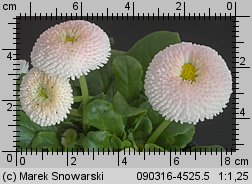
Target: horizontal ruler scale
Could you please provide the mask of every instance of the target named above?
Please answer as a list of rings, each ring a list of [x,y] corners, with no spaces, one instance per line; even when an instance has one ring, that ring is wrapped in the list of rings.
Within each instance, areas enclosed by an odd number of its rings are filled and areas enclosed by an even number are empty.
[[[147,161],[154,159],[160,160],[160,164],[164,167],[182,166],[190,160],[194,162],[194,167],[200,167],[196,164],[199,162],[199,164],[205,159],[211,159],[216,161],[215,165],[227,167],[237,167],[241,166],[248,167],[249,162],[247,158],[236,158],[236,153],[227,152],[222,150],[213,150],[212,149],[210,153],[203,149],[198,151],[190,152],[191,151],[186,152],[181,150],[176,152],[169,152],[144,150],[143,152],[136,151],[135,149],[130,150],[116,151],[115,149],[108,152],[102,150],[95,151],[92,149],[85,150],[79,149],[76,151],[68,149],[66,150],[61,150],[54,151],[43,150],[40,152],[36,149],[34,153],[30,150],[20,151],[3,151],[6,155],[7,162],[14,164],[19,167],[27,167],[31,166],[34,167],[32,160],[34,159],[39,160],[42,162],[45,160],[51,160],[53,163],[53,160],[58,159],[65,160],[65,164],[63,161],[64,166],[73,166],[80,167],[83,165],[80,163],[86,163],[84,167],[93,167],[94,163],[98,164],[101,159],[109,158],[109,160],[113,160],[113,162],[109,162],[111,166],[123,166],[130,167],[135,163],[128,160],[137,160],[141,159],[143,163],[141,167],[145,165],[147,167],[149,162]],[[88,163],[82,161],[84,160],[88,160]],[[77,165],[77,159],[79,164],[81,165]],[[185,162],[183,165],[183,160]]]

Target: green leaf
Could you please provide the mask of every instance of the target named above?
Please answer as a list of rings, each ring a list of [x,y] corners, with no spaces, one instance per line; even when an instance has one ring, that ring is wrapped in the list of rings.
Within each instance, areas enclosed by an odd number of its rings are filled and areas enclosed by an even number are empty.
[[[183,148],[187,146],[187,144],[191,142],[194,134],[195,134],[195,130],[196,129],[192,128],[190,129],[186,132],[187,133],[177,135],[175,141],[174,145],[176,145],[176,147],[181,148]]]
[[[147,114],[146,116],[151,120],[153,128],[155,129],[160,123],[164,121],[164,118],[156,111],[154,111],[152,107],[149,103],[150,102],[145,102],[141,104],[140,107],[140,108],[145,109],[147,110]]]
[[[58,148],[62,148],[59,138],[57,136],[57,132],[49,131],[40,131],[35,137],[32,142],[32,147],[35,148],[41,149],[44,148],[48,148],[49,150]]]
[[[114,77],[112,71],[112,67],[111,67],[113,59],[114,59],[119,56],[124,54],[124,52],[122,51],[117,50],[113,50],[112,49],[110,58],[107,64],[106,64],[101,68],[98,70],[91,71],[86,77],[86,79],[90,95],[95,96],[103,92],[104,94],[108,94],[109,96],[113,96],[114,88]]]
[[[20,121],[20,126],[23,126],[32,131],[38,131],[42,130],[42,127],[37,124],[33,123],[30,119],[26,114],[26,113],[22,111],[18,111],[17,114],[19,118],[18,118]]]
[[[38,132],[42,130],[40,126],[32,122],[31,121],[27,115],[22,111],[18,111],[17,114],[18,115],[19,115],[20,122],[19,125],[21,126],[17,126],[17,136],[18,136],[16,140],[21,142],[17,142],[17,146],[19,146],[22,148],[31,148],[31,144],[33,139],[36,135]]]
[[[119,114],[124,114],[124,113],[126,110],[127,108],[128,110],[129,106],[128,104],[120,93],[121,92],[117,92],[113,97],[112,102],[114,108],[116,112],[121,113]]]
[[[92,131],[88,133],[87,136],[83,136],[82,139],[82,144],[84,148],[87,148],[97,150],[97,148],[101,149],[102,148],[107,149],[109,148],[110,150],[114,148],[115,149],[120,148],[118,149],[122,149],[123,148],[123,144],[122,142],[117,136],[113,135],[106,131],[96,131],[94,132]]]
[[[129,134],[129,140],[131,140],[133,144],[134,148],[135,147],[134,145],[141,150],[143,149],[144,145],[145,144],[147,139],[152,131],[152,125],[151,121],[147,118],[146,117],[142,117],[136,120],[136,124],[133,130],[130,130],[131,134]]]
[[[146,143],[144,147],[146,152],[151,151],[149,152],[154,152],[155,150],[155,152],[159,151],[159,150],[163,152],[164,150],[165,149],[157,145],[152,143],[148,143],[147,145]]]
[[[18,119],[20,119],[19,126],[17,126],[17,137],[17,141],[21,141],[16,144],[22,148],[31,148],[32,146],[32,142],[35,136],[36,136],[42,131],[47,131],[58,132],[64,126],[65,126],[64,122],[58,125],[52,126],[42,127],[32,122],[26,114],[22,111],[18,111],[17,114],[18,115],[19,115]]]
[[[138,107],[142,104],[148,100],[146,96],[142,94],[139,94],[138,98],[129,104],[131,104],[131,106]]]
[[[122,116],[125,117],[133,117],[134,116],[141,117],[145,115],[147,111],[144,109],[132,107],[129,107],[127,110],[126,108],[125,115]]]
[[[33,139],[36,135],[38,132],[39,131],[35,131],[31,129],[25,125],[21,125],[21,126],[17,128],[17,131],[21,131],[17,133],[17,136],[19,136],[16,140],[21,142],[17,142],[17,146],[19,146],[21,148],[31,148],[31,144]]]
[[[123,96],[126,100],[128,102],[130,102],[138,97],[139,94],[142,89],[143,84],[142,83],[142,73],[143,75],[141,64],[134,58],[130,56],[120,56],[114,59],[112,65],[113,72],[115,76],[116,88]]]
[[[127,137],[130,142],[132,143],[132,147],[136,149],[136,150],[140,150],[139,149],[135,141],[134,137],[133,132],[129,132],[128,135],[128,137]]]
[[[72,129],[67,129],[63,134],[61,140],[61,144],[65,147],[74,147],[74,144],[77,139],[77,134],[76,130]]]
[[[81,114],[77,109],[73,108],[70,110],[70,114],[67,116],[70,116],[78,118],[82,118],[82,115]]]
[[[128,117],[137,116],[135,115],[143,116],[145,115],[147,111],[144,109],[128,106],[130,105],[128,104],[120,93],[121,92],[117,92],[114,96],[112,100],[113,108],[114,106],[115,111],[122,115],[122,116],[127,118]]]
[[[141,118],[137,121],[137,122],[135,127],[133,131],[134,138],[137,139],[141,139],[146,140],[152,131],[152,124],[148,117],[143,117]]]
[[[168,120],[165,120],[161,122],[153,132],[147,141],[147,143],[155,143],[157,139],[170,124],[172,122]]]
[[[155,55],[160,51],[169,46],[173,44],[180,43],[180,38],[178,33],[174,32],[163,31],[159,31],[150,34],[137,41],[129,50],[128,53],[129,55],[134,57],[139,60],[140,64],[141,63],[144,74],[145,76],[145,73],[149,64]]]
[[[123,147],[125,148],[129,148],[133,146],[131,141],[130,141],[126,139],[126,140],[123,141]]]
[[[129,153],[132,152],[139,150],[132,147],[127,147],[120,151],[121,152]]]
[[[199,152],[199,151],[206,152],[204,151],[208,152],[212,152],[210,151],[214,152],[218,151],[217,152],[225,151],[225,148],[221,146],[217,145],[212,145],[210,146],[195,146],[188,149],[186,150],[190,150],[196,152],[194,151]]]
[[[123,135],[124,131],[124,125],[123,120],[121,115],[115,112],[111,103],[107,101],[99,99],[96,99],[88,104],[84,111],[83,117],[86,125],[92,126],[100,130],[106,130],[110,133],[114,133],[118,136],[120,137]]]
[[[155,143],[160,146],[163,147],[168,150],[171,148],[182,148],[186,147],[186,145],[192,141],[193,136],[195,132],[195,127],[193,124],[189,124],[187,123],[182,124],[174,122],[171,122],[169,125],[162,133],[157,139]]]

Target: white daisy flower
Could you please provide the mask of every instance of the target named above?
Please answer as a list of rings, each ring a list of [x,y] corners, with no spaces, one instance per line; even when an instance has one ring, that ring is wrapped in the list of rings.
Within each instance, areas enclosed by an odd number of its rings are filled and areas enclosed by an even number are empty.
[[[22,109],[29,117],[33,122],[38,124],[42,126],[47,126],[54,125],[61,122],[65,118],[66,118],[68,113],[70,113],[71,104],[73,104],[73,100],[72,91],[69,81],[66,79],[54,76],[49,75],[33,67],[23,78],[20,88],[20,100]]]
[[[144,86],[147,97],[154,110],[156,110],[165,117],[165,119],[183,123],[185,122],[197,124],[196,123],[205,119],[210,119],[222,112],[229,100],[232,90],[232,82],[231,73],[222,57],[214,50],[209,47],[190,43],[179,43],[166,48],[158,53],[153,59],[147,71]]]
[[[34,46],[32,51],[31,56],[32,65],[37,68],[49,74],[58,75],[67,78],[71,77],[73,80],[75,77],[79,78],[82,74],[87,75],[89,71],[97,69],[101,67],[107,63],[111,51],[109,39],[107,35],[101,28],[94,24],[87,21],[81,20],[74,20],[61,23],[50,28],[41,34],[37,40]]]

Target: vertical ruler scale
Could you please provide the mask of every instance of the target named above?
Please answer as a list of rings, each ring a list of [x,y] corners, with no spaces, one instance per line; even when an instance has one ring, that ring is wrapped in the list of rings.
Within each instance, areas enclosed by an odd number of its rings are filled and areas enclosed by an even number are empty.
[[[21,48],[19,47],[20,41],[20,30],[21,28],[19,26],[20,23],[18,21],[19,17],[18,16],[14,18],[16,23],[16,30],[15,34],[16,42],[13,43],[16,45],[16,58],[15,58],[17,62],[14,63],[20,64],[17,68],[17,70],[16,74],[18,74],[15,78],[14,80],[15,84],[15,89],[13,90],[17,90],[13,92],[16,94],[12,96],[16,96],[16,109],[15,107],[16,113],[15,112],[16,117],[15,119],[16,123],[16,127],[14,131],[15,133],[16,141],[13,141],[17,144],[15,145],[16,151],[16,153],[15,158],[16,156],[16,160],[15,163],[17,167],[21,162],[18,163],[18,154],[19,146],[18,146],[20,141],[19,140],[21,132],[20,131],[17,127],[20,126],[20,116],[18,112],[21,111],[20,106],[19,93],[20,85],[21,81],[20,83],[21,77],[20,79],[21,67],[21,63],[17,61],[21,59],[19,58],[20,54],[20,50],[17,48]],[[31,6],[31,2],[30,5]],[[31,7],[29,8],[31,9]],[[20,158],[22,158],[21,156]]]
[[[19,79],[20,63],[18,62],[19,58],[18,56],[19,54],[17,46],[19,44],[19,29],[18,24],[16,20],[16,16],[8,23],[11,27],[12,39],[11,44],[12,42],[13,48],[11,49],[2,49],[3,51],[7,51],[7,58],[9,59],[12,66],[12,71],[7,74],[11,77],[11,81],[10,83],[13,87],[12,86],[13,90],[9,92],[11,93],[13,98],[11,99],[5,99],[1,101],[6,102],[8,107],[7,112],[9,112],[12,117],[12,121],[8,125],[11,129],[11,131],[9,135],[12,137],[12,144],[10,144],[10,148],[8,151],[4,151],[8,153],[6,157],[7,158],[7,162],[14,162],[16,166],[18,165],[17,160],[18,156],[17,145],[16,145],[19,141],[17,140],[19,136],[17,135],[18,131],[16,129],[17,126],[19,126],[19,120],[18,116],[16,112],[20,111],[19,104],[18,91],[20,82]],[[13,6],[14,8],[14,3]]]
[[[236,69],[236,49],[237,51],[236,44],[236,37],[237,39],[236,31],[236,27],[238,22],[236,18],[236,2],[235,5],[235,14],[233,22],[235,23],[234,27],[234,31],[232,31],[234,35],[231,37],[234,37],[234,45],[236,46],[233,46],[232,56],[235,60],[234,65],[232,68],[235,70],[233,72],[232,70],[233,78],[233,86],[232,91],[233,89],[233,95],[235,96],[231,97],[234,99],[233,105],[234,104],[233,108],[235,116],[233,118],[233,131],[234,141],[233,145],[235,146],[235,151],[239,150],[238,149],[236,144],[238,135],[237,129],[238,123],[236,120],[236,109],[240,109],[236,106],[238,106],[237,99],[237,90],[240,88],[237,88],[237,84],[236,82],[238,77],[237,76],[239,72]]]
[[[241,16],[237,15],[237,4],[235,1],[235,20],[236,24],[233,31],[235,35],[234,36],[236,41],[235,42],[235,46],[233,46],[234,52],[233,50],[234,57],[236,60],[234,68],[236,69],[236,74],[234,77],[235,90],[234,94],[235,93],[237,97],[235,98],[236,102],[235,115],[236,113],[235,120],[236,120],[234,124],[235,125],[235,129],[234,127],[236,137],[234,138],[236,142],[235,145],[236,147],[244,146],[244,144],[240,142],[239,137],[239,127],[240,121],[250,119],[250,117],[246,117],[245,115],[244,108],[239,104],[239,100],[240,96],[244,95],[244,92],[241,92],[238,86],[239,86],[239,82],[236,82],[241,80],[238,73],[245,69],[249,69],[251,67],[249,66],[245,66],[244,60],[245,62],[245,57],[241,56],[239,50],[240,46],[245,43],[238,38],[240,38],[239,29],[239,23],[242,18],[248,18],[251,16]],[[239,147],[238,149],[235,150],[239,150]]]
[[[9,106],[7,110],[12,112],[13,120],[13,122],[9,124],[8,125],[8,126],[13,128],[13,139],[14,137],[13,144],[13,148],[16,148],[16,136],[16,127],[19,126],[18,123],[19,120],[18,120],[16,112],[19,111],[19,104],[18,91],[17,89],[20,83],[19,78],[20,65],[19,62],[16,62],[20,59],[18,57],[19,53],[19,49],[17,47],[18,44],[20,44],[18,40],[19,40],[18,34],[19,36],[19,31],[18,31],[20,28],[18,26],[19,23],[16,22],[16,18],[13,18],[12,22],[7,23],[12,26],[13,41],[12,42],[14,48],[12,49],[1,49],[8,52],[7,59],[8,57],[11,62],[12,66],[12,70],[8,75],[12,77],[12,79],[11,83],[14,89],[13,90],[11,93],[13,97],[13,99],[7,100],[2,100],[3,102],[7,102],[7,106]]]
[[[8,139],[12,139],[13,145],[10,145],[8,149],[2,151],[1,163],[7,168],[15,166],[20,169],[27,169],[32,167],[63,168],[98,168],[103,172],[102,168],[162,168],[169,169],[164,178],[165,181],[178,180],[182,181],[178,174],[173,175],[177,168],[192,168],[196,171],[197,168],[206,168],[205,172],[199,174],[200,181],[207,181],[215,177],[217,183],[225,181],[236,182],[240,181],[246,183],[249,177],[246,169],[250,169],[249,160],[245,155],[243,158],[243,148],[248,146],[249,141],[240,139],[240,135],[246,133],[249,137],[249,132],[240,128],[242,123],[249,123],[250,118],[247,112],[252,110],[244,108],[239,99],[250,96],[239,85],[245,81],[239,75],[245,70],[250,70],[247,53],[243,53],[242,47],[248,47],[249,43],[241,39],[240,23],[245,19],[250,19],[250,16],[238,14],[239,2],[231,1],[225,2],[223,10],[219,11],[210,6],[199,12],[190,8],[196,5],[183,1],[173,2],[174,10],[167,10],[161,6],[157,7],[153,6],[153,10],[148,12],[141,11],[142,3],[130,1],[121,3],[120,7],[116,11],[107,4],[97,11],[89,5],[93,3],[89,1],[76,1],[65,4],[53,6],[44,12],[34,1],[26,3],[25,7],[13,14],[14,19],[7,24],[13,28],[13,48],[2,48],[3,53],[11,60],[13,69],[8,75],[12,77],[13,89],[13,99],[5,99],[1,95],[3,104],[8,106],[8,114],[14,117],[13,122],[8,122],[8,126],[13,129],[9,134]],[[30,53],[23,46],[27,44],[23,30],[27,30],[27,25],[33,25],[35,31],[40,23],[49,26],[44,26],[42,30],[57,23],[68,20],[78,20],[78,19],[92,22],[103,25],[109,24],[120,27],[120,23],[131,25],[137,27],[137,24],[144,26],[152,24],[161,25],[174,25],[178,22],[173,31],[178,31],[181,23],[184,27],[196,25],[197,23],[208,22],[214,21],[221,25],[228,25],[232,35],[230,43],[230,53],[231,65],[229,65],[232,75],[232,94],[230,98],[230,107],[231,111],[229,121],[230,135],[230,144],[223,149],[219,150],[215,149],[208,149],[203,147],[196,151],[189,149],[172,149],[165,151],[160,150],[160,148],[153,151],[144,148],[142,152],[135,149],[130,150],[126,149],[121,150],[117,149],[112,149],[108,151],[101,149],[96,150],[79,148],[75,149],[69,148],[65,149],[61,148],[54,149],[23,148],[19,148],[19,138],[22,133],[17,127],[21,125],[18,112],[20,111],[19,92],[20,77],[19,79],[20,64],[15,62],[25,57],[23,53]],[[147,181],[152,182],[156,179],[151,180],[149,173],[143,175],[134,170],[135,180],[136,181]],[[2,7],[8,10],[15,6],[4,2]],[[222,170],[215,171],[209,168],[229,168],[230,172]],[[127,31],[134,33],[134,29]],[[66,6],[69,11],[63,10]],[[29,35],[33,38],[32,31]],[[235,168],[241,169],[232,171]],[[222,139],[227,139],[224,135]]]

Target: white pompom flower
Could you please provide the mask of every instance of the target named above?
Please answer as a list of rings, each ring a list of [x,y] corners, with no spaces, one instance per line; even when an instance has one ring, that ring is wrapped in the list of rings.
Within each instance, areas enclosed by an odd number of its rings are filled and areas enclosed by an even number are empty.
[[[165,119],[182,123],[192,123],[196,124],[197,122],[212,118],[222,112],[229,100],[232,90],[232,80],[231,73],[222,57],[214,50],[210,47],[189,43],[180,43],[168,47],[158,53],[153,59],[146,73],[145,84],[144,86],[147,97],[154,110],[157,110]]]
[[[89,71],[97,69],[101,67],[106,64],[110,55],[111,48],[110,47],[109,37],[107,35],[101,28],[94,24],[87,21],[81,20],[75,20],[71,21],[67,21],[56,25],[43,32],[37,40],[35,44],[31,53],[31,64],[35,67],[49,74],[54,75],[59,75],[63,77],[67,78],[71,77],[71,79],[78,78],[82,75],[87,75]]]
[[[20,88],[20,100],[22,109],[33,122],[42,126],[48,126],[57,124],[64,120],[70,112],[71,104],[73,104],[73,99],[71,86],[68,79],[58,77],[49,75],[33,67],[23,78]]]

